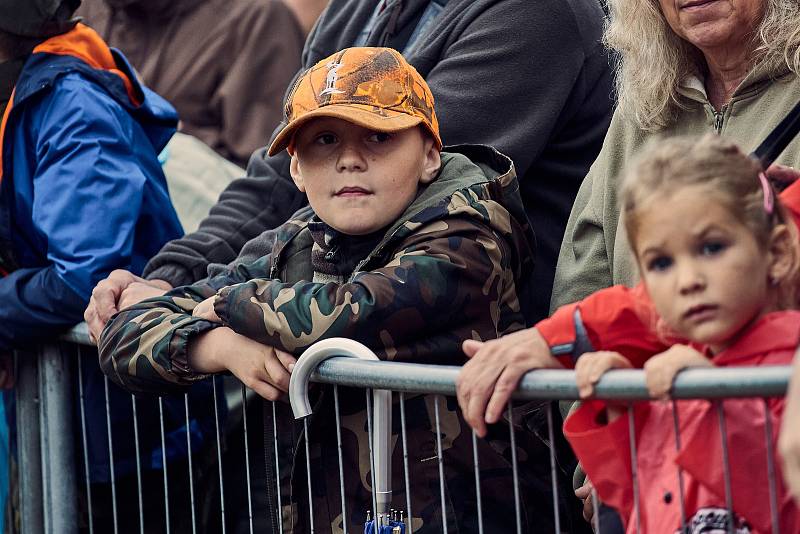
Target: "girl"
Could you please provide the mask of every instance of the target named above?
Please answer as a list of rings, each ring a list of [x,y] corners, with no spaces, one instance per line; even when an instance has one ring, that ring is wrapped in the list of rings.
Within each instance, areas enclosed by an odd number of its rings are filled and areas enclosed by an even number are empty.
[[[797,286],[800,261],[796,229],[755,162],[727,141],[713,135],[700,138],[675,138],[650,145],[632,165],[621,187],[621,203],[627,236],[636,258],[643,285],[635,315],[661,340],[683,341],[644,362],[648,388],[654,397],[667,397],[676,373],[687,367],[789,364],[800,337],[800,314],[797,309]],[[672,404],[640,403],[634,410],[640,514],[635,511],[629,439],[629,419],[618,405],[597,401],[588,401],[568,418],[563,429],[602,501],[619,511],[628,532],[679,533],[684,522],[688,532],[724,532],[731,521],[737,533],[771,532],[765,427],[769,416],[776,442],[784,399],[769,399],[767,413],[760,399],[733,399],[724,401],[734,514],[730,518],[726,506],[719,422],[715,404],[704,400],[673,401],[679,428],[680,449],[676,448]],[[576,362],[576,376],[581,397],[591,397],[594,385],[608,369],[632,367],[631,360],[617,351],[584,353]],[[778,480],[778,506],[782,532],[799,532],[800,513]],[[614,287],[603,300],[613,305]]]

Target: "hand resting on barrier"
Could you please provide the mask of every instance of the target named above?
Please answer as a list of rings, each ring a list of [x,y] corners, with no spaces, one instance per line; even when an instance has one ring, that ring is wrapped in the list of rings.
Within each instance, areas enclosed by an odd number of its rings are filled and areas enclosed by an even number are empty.
[[[110,317],[122,309],[150,297],[161,295],[173,288],[168,282],[161,280],[148,280],[135,275],[129,271],[118,269],[113,271],[107,278],[99,282],[94,288],[88,305],[84,313],[84,318],[88,325],[91,339],[96,343],[102,331]]]
[[[548,345],[536,328],[529,328],[490,341],[465,340],[462,346],[463,351],[470,360],[464,365],[457,379],[457,395],[459,404],[466,420],[479,436],[484,437],[487,431],[486,425],[498,422],[504,408],[523,375],[533,369],[564,367],[552,355]]]
[[[195,371],[203,373],[217,373],[229,371],[233,374],[246,386],[267,400],[278,400],[288,392],[290,373],[297,359],[290,354],[247,338],[226,327],[219,327],[198,336],[190,341],[188,352],[189,364]]]

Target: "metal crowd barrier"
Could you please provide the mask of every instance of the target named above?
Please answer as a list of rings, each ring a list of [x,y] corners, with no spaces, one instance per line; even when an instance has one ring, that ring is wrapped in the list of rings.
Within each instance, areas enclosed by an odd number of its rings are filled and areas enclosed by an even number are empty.
[[[56,343],[46,344],[36,353],[18,353],[16,359],[16,409],[19,476],[20,525],[22,533],[77,533],[79,526],[75,515],[81,501],[88,509],[88,522],[80,530],[92,533],[98,531],[92,523],[92,498],[88,467],[84,396],[80,367],[75,380],[75,354],[93,350],[84,325],[79,325]],[[445,499],[444,476],[439,409],[441,396],[454,396],[458,367],[372,361],[354,344],[324,344],[305,364],[294,367],[291,386],[295,415],[301,417],[311,412],[304,400],[308,381],[333,385],[336,402],[336,421],[340,463],[340,484],[347,474],[342,471],[338,386],[366,388],[370,435],[374,513],[388,519],[386,508],[392,489],[387,479],[376,478],[375,464],[387,461],[377,456],[385,453],[392,424],[386,418],[392,412],[382,408],[394,393],[399,396],[405,480],[406,514],[411,517],[414,504],[408,477],[405,400],[408,394],[433,394],[436,419],[437,451],[442,503]],[[765,398],[785,395],[791,371],[789,366],[750,368],[708,368],[687,370],[677,377],[673,391],[675,399],[714,399],[756,397]],[[282,510],[280,484],[257,493],[251,486],[253,456],[248,445],[246,409],[243,414],[246,478],[247,518],[231,518],[225,479],[230,474],[222,462],[224,443],[218,407],[223,396],[231,401],[231,390],[223,394],[219,376],[212,379],[214,397],[216,472],[219,485],[219,524],[224,534],[234,519],[246,520],[245,531],[255,532],[254,519],[270,501]],[[517,401],[534,399],[551,400],[573,400],[579,398],[572,370],[538,370],[525,376],[513,398]],[[609,373],[596,385],[597,398],[629,401],[629,420],[633,429],[632,402],[649,398],[641,370],[621,370]],[[185,396],[186,438],[190,453],[187,473],[190,496],[192,533],[208,531],[198,520],[189,425],[191,406]],[[514,429],[509,405],[509,432],[511,443],[517,533],[522,532]],[[114,531],[119,531],[114,473],[114,455],[108,403],[106,405]],[[481,497],[481,472],[477,449],[477,438],[473,432],[474,472],[479,530],[483,532]],[[550,456],[555,532],[561,533],[555,452],[551,446]],[[780,532],[775,493],[775,459],[769,455],[772,532]],[[163,411],[158,422],[137,420],[137,396],[131,396],[137,452],[139,431],[142,425],[161,424],[162,453],[165,449]],[[165,512],[163,532],[171,533],[167,457],[162,457]],[[145,533],[142,487],[142,468],[137,454],[138,504],[138,532]],[[727,450],[723,447],[727,505],[731,508]],[[70,411],[75,394],[80,400],[80,415],[75,425]],[[547,411],[549,442],[554,444],[555,432],[551,410]],[[251,394],[242,386],[237,392],[244,408]],[[343,525],[346,534],[348,511],[342,498]],[[447,522],[442,505],[442,532],[447,533]],[[720,424],[724,432],[724,412],[719,408]],[[379,392],[374,402],[370,405],[370,392]],[[278,444],[276,439],[274,453],[277,464]],[[79,495],[80,485],[89,495]],[[78,366],[85,365],[84,358],[78,358]],[[106,400],[110,383],[106,378]],[[638,492],[634,497],[638,514]],[[595,530],[599,527],[595,509]],[[770,440],[766,450],[773,451]],[[312,483],[309,470],[309,493]]]

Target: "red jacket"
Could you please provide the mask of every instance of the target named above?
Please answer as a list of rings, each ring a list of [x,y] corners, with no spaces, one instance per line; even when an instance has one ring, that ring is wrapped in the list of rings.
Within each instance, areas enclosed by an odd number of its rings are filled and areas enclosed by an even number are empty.
[[[725,500],[721,438],[716,408],[712,402],[701,400],[675,400],[680,428],[681,451],[675,449],[672,403],[654,402],[638,403],[634,411],[638,481],[640,493],[641,532],[672,534],[680,530],[681,514],[677,466],[683,469],[684,506],[688,522],[700,508],[725,508]],[[734,514],[749,524],[753,533],[766,533],[771,531],[765,426],[767,412],[771,420],[773,455],[785,402],[783,398],[767,400],[768,413],[762,399],[727,399],[723,402],[729,451]],[[603,502],[617,509],[626,525],[627,532],[636,532],[628,417],[624,415],[609,424],[598,423],[598,417],[606,405],[600,401],[586,402],[564,422],[564,433]],[[783,311],[766,315],[732,346],[714,357],[716,366],[783,365],[790,363],[800,338],[800,311]],[[800,512],[778,476],[777,490],[781,533],[800,533]]]
[[[635,367],[641,367],[648,357],[665,350],[674,343],[686,341],[679,339],[664,339],[658,335],[658,317],[651,301],[643,286],[639,284],[633,289],[622,286],[615,286],[597,291],[581,301],[561,307],[552,316],[537,323],[536,327],[548,343],[554,354],[565,367],[573,368],[575,359],[585,350],[614,350],[626,356]],[[780,193],[780,200],[793,217],[796,225],[800,228],[800,179]]]

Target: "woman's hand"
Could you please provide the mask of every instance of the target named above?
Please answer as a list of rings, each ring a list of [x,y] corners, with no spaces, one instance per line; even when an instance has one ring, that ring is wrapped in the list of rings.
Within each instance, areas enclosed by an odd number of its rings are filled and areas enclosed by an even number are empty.
[[[667,350],[650,358],[644,365],[647,388],[652,397],[666,399],[669,395],[675,377],[681,370],[691,367],[713,367],[712,361],[696,350],[686,345],[675,345]]]
[[[297,359],[290,354],[269,346],[263,345],[237,333],[226,327],[221,327],[202,334],[191,341],[189,348],[189,366],[199,373],[216,373],[228,370],[233,374],[246,386],[264,398],[270,400],[277,400],[288,391],[290,374]]]
[[[217,315],[214,308],[214,303],[217,295],[213,295],[200,303],[193,309],[192,316],[201,318],[212,322],[221,323],[222,321]]]
[[[618,369],[631,368],[632,366],[628,359],[616,352],[608,351],[600,351],[586,353],[580,356],[577,361],[575,367],[576,381],[580,397],[583,399],[591,397],[594,393],[594,386],[608,370],[617,368]]]
[[[548,345],[536,328],[529,328],[486,342],[465,339],[461,348],[470,360],[463,367],[457,378],[457,396],[464,418],[480,437],[485,437],[487,430],[486,425],[498,422],[504,408],[522,376],[530,370],[542,368],[562,368],[561,364],[552,356]]]
[[[778,443],[778,449],[782,462],[782,472],[787,485],[795,499],[800,505],[800,361],[796,358],[794,369],[786,399]]]

